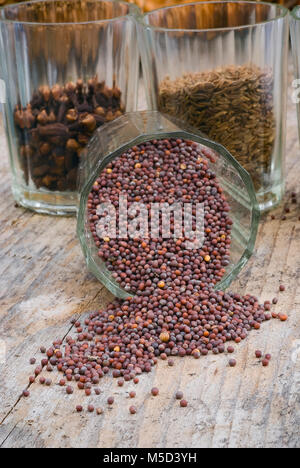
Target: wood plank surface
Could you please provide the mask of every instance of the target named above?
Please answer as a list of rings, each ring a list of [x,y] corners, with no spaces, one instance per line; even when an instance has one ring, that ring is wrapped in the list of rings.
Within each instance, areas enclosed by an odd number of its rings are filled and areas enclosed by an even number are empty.
[[[53,340],[72,333],[71,316],[83,317],[91,310],[100,309],[113,298],[87,271],[75,233],[75,219],[43,216],[16,207],[11,195],[7,151],[1,126],[0,191],[0,356],[5,346],[5,357],[0,364],[0,447],[182,447],[300,447],[300,340],[300,249],[300,157],[295,107],[291,102],[289,93],[287,140],[287,193],[285,201],[274,211],[275,219],[266,214],[261,221],[255,253],[232,287],[236,292],[256,294],[263,301],[279,295],[279,304],[273,310],[289,314],[289,320],[284,323],[274,320],[264,324],[260,331],[251,333],[249,338],[236,347],[237,366],[233,369],[228,367],[228,355],[202,357],[199,361],[192,358],[175,358],[175,366],[170,368],[164,360],[149,374],[141,376],[138,386],[131,383],[120,388],[114,379],[106,377],[100,381],[101,395],[88,398],[78,391],[69,397],[57,383],[59,375],[52,373],[53,386],[44,388],[36,382],[30,386],[30,399],[20,398],[21,392],[27,385],[32,368],[28,360],[35,355],[42,357],[38,352],[40,345],[51,345]],[[299,203],[292,208],[285,221],[280,220],[290,191],[298,192]],[[79,402],[86,408],[88,402],[104,409],[103,415],[90,414],[85,411],[79,415],[73,410]],[[269,368],[263,368],[254,357],[255,348],[273,354]],[[189,403],[188,408],[180,408],[174,397],[174,391],[181,389]],[[127,395],[134,388],[137,393],[134,403],[138,409],[137,415],[129,415],[128,408],[132,402]],[[154,386],[160,387],[159,397],[151,397],[150,390]],[[107,407],[106,400],[112,394],[116,399],[112,408]],[[285,293],[278,293],[280,281],[287,286]]]

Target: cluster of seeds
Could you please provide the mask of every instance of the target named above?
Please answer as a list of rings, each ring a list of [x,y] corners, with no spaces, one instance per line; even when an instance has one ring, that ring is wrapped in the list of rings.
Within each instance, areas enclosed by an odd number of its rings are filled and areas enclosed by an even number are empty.
[[[55,368],[63,374],[58,384],[71,396],[76,386],[89,397],[94,389],[96,395],[100,394],[99,384],[102,377],[111,372],[120,388],[129,381],[138,384],[140,374],[150,372],[160,359],[167,361],[168,366],[174,366],[173,356],[192,356],[197,359],[210,353],[217,354],[226,352],[231,355],[235,350],[229,342],[239,343],[246,338],[252,329],[258,330],[263,322],[275,318],[285,321],[287,315],[271,313],[271,302],[267,301],[262,305],[251,295],[242,296],[231,292],[215,291],[214,287],[223,275],[229,262],[230,235],[232,223],[228,215],[229,206],[214,174],[209,168],[210,155],[204,158],[204,150],[193,142],[174,140],[152,141],[133,148],[111,163],[95,183],[88,202],[90,228],[101,257],[120,285],[137,294],[123,301],[115,300],[103,310],[92,312],[83,322],[72,320],[77,333],[76,337],[67,336],[64,345],[62,340],[56,340],[50,348],[41,347],[40,352],[45,355],[29,380],[30,385],[45,368],[49,373]],[[153,239],[103,239],[97,236],[97,224],[100,218],[97,213],[98,204],[109,202],[118,207],[118,195],[124,192],[127,196],[129,205],[140,200],[147,205],[153,202],[165,202],[171,204],[178,200],[186,202],[203,202],[205,210],[205,241],[201,249],[187,250],[183,245],[186,238],[164,240],[160,232],[158,237]],[[183,408],[189,405],[180,391],[175,395]],[[262,362],[262,366],[267,366],[272,356],[266,355]],[[51,385],[51,380],[40,377],[40,384]],[[157,387],[151,389],[151,396],[160,395]],[[235,359],[229,359],[229,367],[235,367],[237,363]],[[114,405],[114,396],[107,399],[108,406]],[[128,412],[135,415],[137,408],[131,405]],[[87,408],[87,412],[93,413],[95,409],[90,403]],[[135,398],[136,392],[130,391],[129,398]],[[80,412],[84,409],[79,404],[75,411]],[[29,390],[25,389],[22,396],[29,396]],[[262,352],[256,351],[256,357],[262,357]],[[99,407],[96,414],[101,414],[103,410]],[[37,359],[31,358],[31,364],[35,364]],[[279,289],[283,292],[285,288],[282,284]],[[273,298],[273,304],[277,304],[277,298]]]
[[[176,139],[153,140],[134,147],[111,162],[96,180],[89,196],[87,204],[90,228],[100,256],[105,262],[114,279],[126,290],[141,295],[152,293],[157,288],[172,288],[179,285],[181,291],[199,291],[209,284],[214,285],[220,281],[229,263],[230,236],[232,223],[228,213],[229,207],[215,174],[209,167],[209,160],[213,162],[213,155],[209,150],[194,142]],[[191,233],[195,233],[197,217],[196,204],[204,203],[204,242],[201,248],[187,248],[186,242],[192,240],[182,228],[180,238],[175,236],[178,220],[172,212],[170,218],[170,238],[165,238],[162,221],[154,234],[151,228],[153,218],[151,208],[155,204],[165,204],[170,207],[177,203],[183,208],[187,202],[192,206]],[[126,222],[119,206],[119,195],[127,196],[128,229],[126,237],[121,237],[122,233],[117,229],[116,238],[99,237],[99,224],[104,225],[107,218],[107,212],[99,212],[99,208],[108,202],[116,208],[117,227]],[[131,212],[138,202],[148,209],[146,223],[140,226],[141,232],[146,233],[144,237],[132,237],[131,228],[136,227],[137,215]]]
[[[271,314],[259,303],[255,297],[217,291],[207,288],[200,292],[181,294],[180,287],[163,291],[159,289],[149,296],[136,296],[124,301],[117,300],[107,306],[106,310],[93,312],[84,320],[84,326],[78,321],[74,324],[77,330],[77,338],[67,337],[64,349],[61,341],[56,341],[47,351],[47,359],[42,359],[41,364],[35,370],[35,376],[39,375],[43,367],[49,370],[55,367],[66,376],[60,380],[60,385],[64,386],[66,382],[76,382],[79,389],[91,393],[91,386],[99,384],[101,378],[112,369],[113,378],[118,378],[118,385],[122,386],[125,381],[133,380],[138,383],[138,375],[144,372],[150,372],[160,356],[164,360],[170,357],[191,355],[196,359],[211,352],[217,354],[226,352],[233,353],[235,348],[224,345],[230,341],[240,342],[246,338],[251,329],[259,329],[263,322],[272,318]],[[66,388],[67,393],[72,393],[73,389],[69,384]],[[167,363],[173,365],[172,358]]]

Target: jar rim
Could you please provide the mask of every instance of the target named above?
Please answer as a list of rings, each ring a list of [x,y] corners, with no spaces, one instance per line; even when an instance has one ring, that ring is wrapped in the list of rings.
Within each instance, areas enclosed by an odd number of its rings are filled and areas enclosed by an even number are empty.
[[[293,18],[293,19],[298,20],[300,20],[300,5],[296,5],[292,10],[290,13]]]
[[[32,26],[60,26],[83,25],[109,23],[132,16],[132,17],[141,15],[141,11],[137,5],[121,0],[87,0],[92,3],[105,4],[105,3],[109,4],[122,5],[127,7],[127,12],[123,14],[117,15],[111,18],[83,21],[64,21],[58,22],[40,21],[31,21],[5,18],[1,16],[4,12],[16,9],[16,11],[21,8],[25,9],[33,5],[39,5],[44,6],[48,4],[61,3],[66,3],[61,0],[31,0],[24,3],[15,3],[2,6],[0,9],[0,23],[22,24]],[[80,0],[73,0],[70,3],[73,9]]]
[[[282,5],[263,1],[233,0],[225,0],[209,1],[201,1],[168,6],[159,8],[146,13],[142,16],[141,20],[144,26],[145,26],[151,30],[159,32],[177,32],[198,33],[228,31],[246,29],[252,28],[257,26],[275,22],[288,16],[289,10]],[[188,8],[197,5],[200,7],[211,5],[224,5],[227,4],[231,4],[236,6],[240,5],[251,5],[259,7],[269,7],[269,9],[274,9],[278,13],[273,18],[255,23],[251,24],[243,24],[239,26],[228,26],[213,28],[199,28],[194,29],[182,28],[171,28],[151,25],[148,21],[149,17],[159,11],[163,11]]]

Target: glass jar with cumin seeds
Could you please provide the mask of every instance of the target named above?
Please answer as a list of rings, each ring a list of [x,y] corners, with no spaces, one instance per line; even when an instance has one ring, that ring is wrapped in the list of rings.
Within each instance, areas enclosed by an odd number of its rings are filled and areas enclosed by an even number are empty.
[[[80,202],[77,225],[77,232],[89,270],[117,297],[124,298],[137,293],[143,294],[143,288],[155,283],[160,288],[178,284],[180,274],[187,288],[191,288],[196,292],[201,285],[198,278],[190,279],[190,274],[204,275],[203,271],[208,271],[212,282],[220,289],[228,287],[252,254],[256,238],[259,219],[259,210],[252,181],[249,175],[224,147],[202,136],[199,131],[192,130],[155,111],[127,113],[96,131],[88,147],[87,155],[80,167]],[[201,226],[198,231],[186,215],[190,210],[193,215],[203,208],[203,239]],[[186,240],[197,239],[198,232],[200,243],[186,244]],[[219,219],[228,219],[223,223],[220,231]],[[177,265],[174,252],[178,252],[179,260]],[[168,225],[174,228],[166,231],[163,227]],[[160,219],[158,227],[152,222]],[[174,229],[179,221],[180,231]],[[185,229],[193,226],[192,232]],[[198,265],[193,268],[192,261]],[[217,276],[220,282],[213,280]]]
[[[77,172],[80,161],[86,154],[85,148],[95,129],[129,111],[136,110],[137,100],[139,55],[137,45],[135,16],[140,13],[137,6],[120,1],[106,0],[46,0],[9,5],[0,9],[0,34],[1,74],[6,86],[6,101],[3,107],[13,177],[12,186],[14,196],[19,205],[44,213],[66,215],[75,213],[78,201],[77,188]]]
[[[145,42],[144,65],[152,70],[146,86],[150,107],[178,118],[199,129],[210,138],[224,145],[252,176],[261,211],[270,209],[280,201],[284,188],[283,166],[285,145],[287,67],[288,39],[288,10],[282,6],[260,2],[234,1],[212,1],[162,8],[145,14],[140,30]]]

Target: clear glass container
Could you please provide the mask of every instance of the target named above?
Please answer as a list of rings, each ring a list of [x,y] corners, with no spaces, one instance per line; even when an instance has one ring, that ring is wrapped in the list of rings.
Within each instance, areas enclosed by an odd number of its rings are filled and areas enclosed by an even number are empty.
[[[158,9],[145,14],[139,31],[144,39],[143,63],[147,70],[145,77],[149,107],[177,117],[202,131],[211,139],[224,145],[252,176],[261,211],[271,208],[279,202],[284,192],[284,161],[286,126],[287,61],[288,51],[288,11],[285,7],[263,2],[229,1],[213,2],[194,3]]]
[[[294,88],[292,97],[293,101],[296,105],[297,112],[298,126],[298,130],[299,142],[300,140],[300,6],[296,6],[292,11],[290,15],[290,22],[291,38],[293,57],[294,73],[295,79],[293,82],[293,88]]]
[[[64,215],[75,213],[78,201],[76,184],[79,161],[85,157],[85,148],[94,130],[105,122],[110,121],[128,111],[136,111],[138,83],[139,57],[135,16],[140,13],[138,7],[121,1],[107,0],[46,0],[48,1],[27,2],[5,7],[0,10],[0,58],[1,74],[6,86],[6,102],[4,106],[4,118],[13,178],[12,183],[13,194],[19,204],[39,212]]]
[[[132,295],[120,287],[113,277],[103,261],[98,255],[98,249],[94,241],[90,228],[87,204],[89,195],[95,181],[110,161],[116,158],[134,146],[153,139],[180,138],[199,143],[206,150],[213,153],[215,162],[211,164],[211,168],[216,174],[230,207],[230,216],[233,222],[230,262],[226,269],[226,274],[217,286],[219,290],[227,288],[248,260],[253,252],[259,221],[259,210],[252,181],[248,173],[224,147],[202,136],[199,131],[187,128],[170,119],[156,111],[145,111],[126,114],[112,122],[103,126],[96,131],[88,147],[88,153],[80,168],[80,201],[77,224],[77,232],[85,259],[89,270],[115,295],[120,298],[125,298]]]

